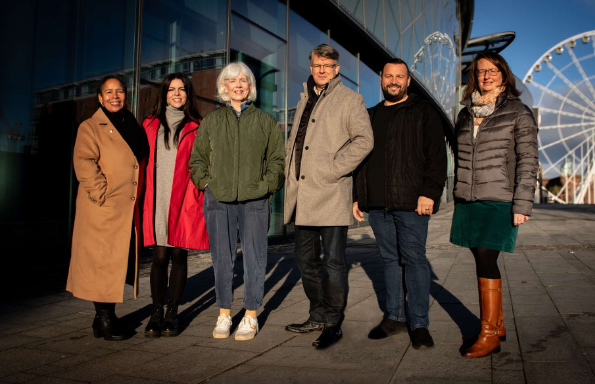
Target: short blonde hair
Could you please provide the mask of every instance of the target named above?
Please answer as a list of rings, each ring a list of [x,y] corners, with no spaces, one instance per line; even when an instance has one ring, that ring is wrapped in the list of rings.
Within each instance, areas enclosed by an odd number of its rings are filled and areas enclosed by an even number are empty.
[[[217,79],[217,95],[220,100],[227,102],[230,100],[230,96],[226,92],[225,81],[237,77],[241,74],[244,74],[251,85],[250,91],[248,95],[248,101],[252,101],[256,100],[257,93],[256,91],[255,76],[247,65],[241,62],[232,62],[223,68]]]

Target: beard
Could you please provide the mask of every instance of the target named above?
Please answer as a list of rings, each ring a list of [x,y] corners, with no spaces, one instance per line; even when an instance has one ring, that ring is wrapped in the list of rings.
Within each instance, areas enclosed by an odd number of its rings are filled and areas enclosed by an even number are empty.
[[[407,94],[407,87],[401,87],[399,91],[395,94],[393,94],[389,93],[389,87],[388,86],[382,88],[383,95],[385,100],[392,103],[398,102],[404,99]]]

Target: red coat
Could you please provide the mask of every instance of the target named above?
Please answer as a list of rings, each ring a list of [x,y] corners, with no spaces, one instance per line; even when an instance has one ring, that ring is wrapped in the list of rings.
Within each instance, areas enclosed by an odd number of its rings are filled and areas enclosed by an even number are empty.
[[[190,249],[209,249],[209,243],[203,211],[203,192],[197,189],[190,179],[188,160],[198,131],[198,124],[189,121],[184,127],[180,135],[177,151],[168,218],[167,243],[172,246]],[[145,175],[146,184],[144,198],[143,223],[143,230],[144,246],[155,246],[154,216],[155,176],[155,163],[158,132],[160,123],[158,119],[152,119],[149,115],[143,123],[149,142],[150,152]]]

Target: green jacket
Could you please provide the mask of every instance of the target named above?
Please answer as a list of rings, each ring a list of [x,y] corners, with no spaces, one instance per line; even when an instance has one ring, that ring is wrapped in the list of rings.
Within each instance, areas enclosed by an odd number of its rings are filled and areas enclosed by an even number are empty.
[[[241,113],[239,120],[230,106],[217,109],[207,115],[201,122],[193,147],[189,162],[191,179],[199,189],[204,189],[207,182],[211,192],[218,201],[223,202],[243,201],[261,198],[280,189],[284,182],[284,142],[277,123],[271,115],[257,108],[252,104]]]

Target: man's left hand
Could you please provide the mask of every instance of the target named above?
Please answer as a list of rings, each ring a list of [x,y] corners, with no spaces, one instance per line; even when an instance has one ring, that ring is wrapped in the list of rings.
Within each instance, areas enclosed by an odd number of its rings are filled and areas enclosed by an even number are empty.
[[[431,199],[424,196],[420,196],[418,199],[417,209],[414,211],[418,213],[418,215],[430,215],[434,212],[433,211],[434,200]]]

